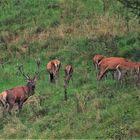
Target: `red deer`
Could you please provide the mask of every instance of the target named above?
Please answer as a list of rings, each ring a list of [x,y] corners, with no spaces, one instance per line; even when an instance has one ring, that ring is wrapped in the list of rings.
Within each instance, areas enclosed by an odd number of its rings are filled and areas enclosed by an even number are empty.
[[[116,71],[116,69],[117,65],[121,63],[122,62],[124,62],[129,61],[125,58],[119,57],[110,57],[108,58],[104,58],[99,64],[99,73],[97,79],[97,80],[101,80],[108,71],[114,71],[112,72]]]
[[[137,77],[136,85],[139,79],[140,68],[140,64],[136,62],[121,62],[116,68],[119,74],[118,79],[118,80],[122,80],[123,76],[126,74],[132,75],[132,76],[136,75]]]
[[[27,84],[28,85],[23,85],[14,87],[14,88],[3,91],[0,95],[0,100],[1,102],[4,107],[4,109],[8,109],[8,111],[11,115],[11,111],[15,103],[16,104],[17,102],[19,111],[19,113],[22,108],[23,104],[26,100],[27,100],[29,96],[33,95],[35,92],[36,81],[39,75],[39,71],[40,61],[37,61],[38,69],[34,77],[35,78],[31,78],[23,72],[23,67],[22,65],[18,67],[18,68],[22,75],[26,78]]]
[[[67,87],[71,78],[72,78],[73,69],[72,65],[68,64],[69,65],[66,65],[64,70],[65,72],[64,86],[64,99],[67,100]]]
[[[55,83],[55,82],[58,77],[60,67],[61,63],[59,60],[55,59],[53,60],[51,60],[47,65],[47,70],[50,76],[50,81],[51,83]]]
[[[102,55],[97,54],[93,57],[92,61],[93,59],[93,63],[95,66],[97,71],[98,68],[98,65],[101,60],[105,58],[106,58],[106,57]]]

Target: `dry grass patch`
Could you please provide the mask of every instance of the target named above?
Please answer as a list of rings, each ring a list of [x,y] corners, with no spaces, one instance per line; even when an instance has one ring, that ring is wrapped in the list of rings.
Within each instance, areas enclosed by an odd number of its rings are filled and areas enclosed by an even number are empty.
[[[6,43],[11,44],[15,44],[19,42],[19,41],[23,41],[23,40],[27,42],[42,41],[47,40],[50,36],[63,38],[67,36],[74,37],[79,37],[83,36],[91,38],[91,37],[96,36],[108,35],[109,34],[112,36],[121,35],[121,36],[126,34],[128,30],[127,27],[125,20],[118,18],[114,16],[110,17],[106,16],[96,16],[93,20],[88,20],[84,21],[76,20],[73,24],[69,24],[71,25],[61,23],[61,24],[55,27],[50,28],[46,31],[37,32],[33,31],[36,29],[30,29],[22,31],[22,33],[18,35],[13,35],[8,34],[4,35],[3,39],[4,39]],[[136,19],[133,19],[128,22],[129,27],[129,32],[140,32],[140,27]]]

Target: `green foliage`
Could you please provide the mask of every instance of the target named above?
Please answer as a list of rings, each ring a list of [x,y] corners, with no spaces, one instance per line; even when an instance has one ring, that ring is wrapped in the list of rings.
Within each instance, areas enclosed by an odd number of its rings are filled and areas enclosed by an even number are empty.
[[[126,57],[126,58],[130,58],[136,61],[139,61],[140,56],[139,52],[140,50],[139,46],[140,42],[137,38],[137,35],[133,35],[135,34],[127,36],[127,38],[125,37],[120,38],[119,41],[119,46],[121,46],[119,49],[119,51],[120,55]]]
[[[16,111],[17,107],[15,106],[11,116],[7,114],[2,115],[2,107],[0,107],[0,138],[3,139],[60,139],[70,139],[74,138],[89,139],[140,139],[139,106],[139,87],[135,87],[134,83],[131,82],[122,88],[119,82],[112,80],[111,74],[108,74],[107,80],[99,81],[96,80],[96,70],[92,63],[92,57],[96,54],[102,54],[108,56],[122,56],[134,61],[140,61],[139,36],[140,27],[137,23],[138,21],[128,12],[129,22],[124,16],[126,11],[119,2],[107,0],[107,7],[104,12],[103,0],[18,0],[2,0],[0,3],[0,59],[0,72],[0,91],[27,83],[17,70],[17,65],[23,64],[25,72],[33,76],[36,70],[35,58],[41,58],[40,78],[37,82],[36,93],[26,101],[20,114]],[[53,85],[49,84],[49,76],[46,70],[46,66],[49,61],[55,58],[59,59],[62,63],[60,71],[60,75],[57,83]],[[68,102],[64,101],[64,91],[63,87],[64,81],[64,66],[67,64],[72,64],[74,68],[73,79],[70,81],[68,89]],[[130,30],[126,30],[127,27],[126,22],[128,22]]]
[[[8,0],[1,2],[0,10],[1,14],[1,23],[0,21],[1,26],[0,30],[3,31],[3,30],[7,30],[13,32],[20,30],[26,29],[37,26],[45,28],[49,26],[54,24],[59,18],[59,9],[48,9],[48,5],[52,3],[56,3],[58,1],[52,0],[47,1],[45,0],[38,1],[34,0],[29,1],[27,0],[22,1],[16,0],[12,1]]]

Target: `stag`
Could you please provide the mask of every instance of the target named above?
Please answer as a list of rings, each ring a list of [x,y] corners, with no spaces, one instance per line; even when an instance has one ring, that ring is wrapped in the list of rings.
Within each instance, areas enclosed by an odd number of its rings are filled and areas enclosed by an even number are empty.
[[[59,71],[61,64],[61,62],[59,60],[55,59],[53,60],[51,60],[47,65],[47,70],[50,76],[50,83],[55,83],[55,82],[59,75]]]
[[[35,93],[36,82],[38,78],[39,74],[40,61],[38,61],[40,60],[36,61],[38,69],[37,70],[35,73],[35,76],[32,78],[31,79],[29,75],[28,75],[23,72],[23,65],[18,66],[18,69],[22,75],[23,75],[27,82],[27,84],[25,85],[21,85],[14,87],[14,88],[3,91],[0,95],[0,100],[2,104],[4,107],[5,110],[6,108],[10,115],[11,113],[11,111],[14,105],[15,104],[17,103],[18,104],[18,108],[19,112],[21,111],[23,104],[27,99]]]
[[[65,71],[64,85],[64,98],[67,102],[67,87],[71,78],[72,78],[73,70],[73,69],[72,65],[68,64],[65,66],[64,72]]]

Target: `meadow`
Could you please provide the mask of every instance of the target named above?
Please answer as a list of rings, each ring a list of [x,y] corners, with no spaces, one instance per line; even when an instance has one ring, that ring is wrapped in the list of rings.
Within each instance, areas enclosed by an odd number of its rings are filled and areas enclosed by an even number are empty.
[[[39,0],[41,1],[33,0],[3,0],[0,4],[0,79],[0,92],[6,89],[9,89],[18,85],[23,85],[27,83],[17,69],[17,65],[23,64],[25,72],[33,76],[36,69],[35,59],[40,58],[41,62],[40,77],[37,82],[36,93],[26,101],[20,114],[16,110],[16,105],[11,115],[3,115],[0,110],[0,139],[73,139],[71,138],[80,139],[140,139],[140,113],[139,109],[140,99],[140,87],[136,87],[134,83],[130,81],[121,88],[119,81],[112,80],[110,73],[106,80],[100,81],[96,80],[96,71],[91,58],[96,54],[102,54],[108,56],[121,56],[134,61],[140,61],[140,25],[136,16],[127,9],[120,3],[114,0],[108,0],[106,7],[102,0]],[[46,69],[47,62],[55,58],[59,59],[62,64],[60,71],[59,78],[56,84],[49,84],[49,75]],[[63,87],[64,79],[64,66],[69,63],[73,65],[74,70],[73,79],[69,84],[68,91],[68,101],[64,101],[64,91]]]

